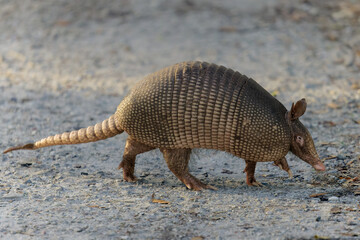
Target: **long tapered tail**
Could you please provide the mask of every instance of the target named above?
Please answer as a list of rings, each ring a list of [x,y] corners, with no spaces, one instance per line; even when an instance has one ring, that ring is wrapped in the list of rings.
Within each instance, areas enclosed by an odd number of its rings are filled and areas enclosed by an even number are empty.
[[[77,144],[84,143],[93,142],[109,138],[122,133],[124,130],[117,126],[113,115],[99,124],[98,122],[96,125],[70,132],[65,132],[61,134],[55,134],[57,135],[47,137],[33,143],[29,143],[21,146],[13,147],[8,149],[3,152],[5,154],[12,151],[17,150],[34,150],[40,148],[56,145],[60,145]]]

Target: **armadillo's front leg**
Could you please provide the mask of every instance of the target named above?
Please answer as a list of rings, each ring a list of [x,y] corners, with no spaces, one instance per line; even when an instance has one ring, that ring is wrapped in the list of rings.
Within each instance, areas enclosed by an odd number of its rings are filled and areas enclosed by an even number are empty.
[[[261,183],[257,182],[254,176],[256,166],[256,162],[246,161],[246,166],[243,172],[246,173],[246,181],[247,185],[252,186],[262,186]]]
[[[281,169],[287,172],[288,172],[289,178],[292,178],[293,176],[292,172],[289,166],[285,157],[282,158],[278,160],[274,161],[274,165],[278,166]]]
[[[196,190],[196,191],[204,189],[211,189],[216,190],[216,188],[209,185],[203,183],[199,180],[190,174],[188,170],[188,163],[190,158],[191,150],[192,149],[160,149],[162,152],[169,168],[179,180],[180,180],[190,189]]]
[[[133,182],[137,180],[134,174],[134,169],[135,165],[136,155],[140,154],[151,150],[155,148],[139,142],[135,140],[130,137],[128,137],[126,143],[124,153],[123,155],[123,159],[119,165],[118,169],[124,168],[123,169],[123,174],[124,180],[129,182]]]

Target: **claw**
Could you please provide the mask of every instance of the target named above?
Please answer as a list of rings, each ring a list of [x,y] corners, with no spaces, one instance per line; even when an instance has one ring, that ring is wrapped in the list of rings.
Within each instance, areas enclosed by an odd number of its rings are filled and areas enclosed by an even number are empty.
[[[284,158],[274,161],[273,165],[276,166],[277,166],[282,170],[286,171],[288,173],[289,177],[289,178],[293,178],[293,174],[287,162],[286,158]]]
[[[294,178],[293,177],[293,174],[291,170],[290,169],[286,172],[288,172],[289,178],[290,179]]]
[[[219,189],[215,187],[210,185],[208,185],[207,184],[206,189],[210,189],[216,191]]]
[[[200,191],[204,189],[208,189],[217,191],[218,190],[217,188],[210,185],[205,184],[203,185],[196,185],[194,186],[190,184],[185,184],[188,189],[191,189],[196,191]]]
[[[256,181],[254,182],[252,182],[251,185],[248,186],[262,187],[264,186],[260,183]]]
[[[180,177],[179,179],[185,184],[188,189],[193,189],[191,190],[199,191],[205,189],[218,190],[217,188],[207,184],[202,183],[201,181],[190,174],[188,173],[184,174],[186,175]]]

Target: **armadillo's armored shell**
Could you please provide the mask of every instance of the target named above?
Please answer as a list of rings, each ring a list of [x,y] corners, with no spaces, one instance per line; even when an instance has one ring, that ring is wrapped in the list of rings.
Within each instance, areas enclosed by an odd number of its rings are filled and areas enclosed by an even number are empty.
[[[130,136],[143,143],[159,148],[205,148],[223,150],[250,161],[273,161],[285,156],[290,147],[290,129],[285,119],[286,110],[284,106],[253,80],[228,68],[202,62],[185,62],[163,69],[148,76],[142,81],[138,83],[119,105],[115,117],[117,122]]]

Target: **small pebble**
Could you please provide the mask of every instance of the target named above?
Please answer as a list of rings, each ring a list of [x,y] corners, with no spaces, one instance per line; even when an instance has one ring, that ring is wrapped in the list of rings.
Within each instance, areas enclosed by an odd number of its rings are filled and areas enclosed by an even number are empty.
[[[25,167],[29,167],[33,164],[31,163],[20,163],[20,166]]]
[[[357,222],[353,221],[349,221],[348,220],[347,225],[351,225],[352,226],[358,225]]]
[[[32,184],[32,181],[30,179],[26,181],[25,180],[24,184]]]
[[[328,170],[327,173],[327,174],[334,175],[332,174],[337,174],[338,172],[338,170],[336,169],[330,169],[332,170]]]
[[[48,196],[46,197],[42,200],[49,202],[53,201],[54,200],[54,196]]]
[[[222,169],[222,172],[221,173],[229,174],[233,174],[233,171],[226,169]]]
[[[321,221],[321,217],[319,215],[316,219],[317,222]]]
[[[23,194],[17,193],[11,193],[7,194],[1,197],[4,199],[13,199],[22,198],[23,196]]]
[[[347,180],[345,179],[340,179],[337,181],[341,184],[345,183]]]
[[[320,201],[328,201],[328,198],[325,196],[320,196]]]
[[[339,198],[335,196],[330,196],[332,197],[329,197],[328,201],[331,202],[338,202],[339,200]]]
[[[337,151],[337,149],[333,147],[328,147],[327,150],[328,154],[331,155],[336,155]]]

